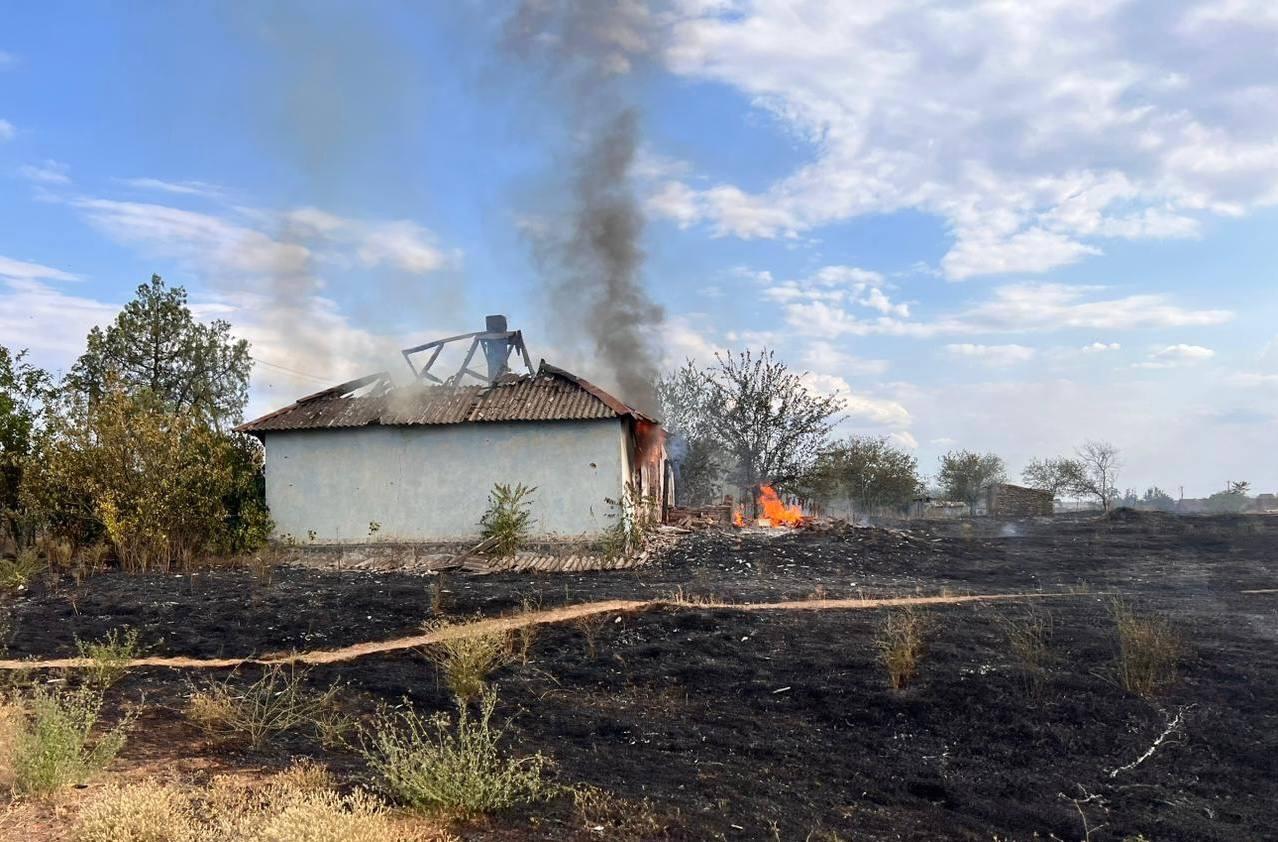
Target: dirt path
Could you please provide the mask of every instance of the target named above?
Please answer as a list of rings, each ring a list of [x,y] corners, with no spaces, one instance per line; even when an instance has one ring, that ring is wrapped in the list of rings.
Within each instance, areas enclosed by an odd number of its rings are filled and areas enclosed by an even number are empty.
[[[946,605],[992,601],[1014,601],[1073,596],[1094,595],[1075,591],[1053,592],[842,599],[817,599],[763,603],[731,603],[707,600],[604,600],[452,625],[418,635],[361,643],[345,647],[262,658],[233,658],[205,659],[178,657],[146,657],[130,661],[128,667],[163,667],[179,669],[225,669],[248,665],[296,664],[317,665],[347,661],[371,655],[415,648],[457,638],[512,631],[525,626],[559,623],[597,614],[618,612],[637,613],[662,607],[708,609],[727,609],[749,612],[782,610],[789,611],[850,610],[900,606]],[[0,660],[0,670],[49,669],[72,669],[89,667],[93,662],[83,657],[41,660]]]

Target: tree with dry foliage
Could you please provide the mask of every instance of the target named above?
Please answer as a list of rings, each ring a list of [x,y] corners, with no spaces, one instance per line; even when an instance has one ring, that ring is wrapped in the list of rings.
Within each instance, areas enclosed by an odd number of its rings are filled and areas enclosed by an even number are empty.
[[[716,364],[705,371],[708,429],[733,464],[732,477],[741,488],[748,489],[762,483],[769,483],[783,488],[794,484],[807,470],[826,441],[842,403],[836,395],[817,394],[803,382],[802,375],[793,372],[769,350],[765,349],[756,354],[750,351],[715,355]]]
[[[108,540],[125,570],[168,569],[173,563],[185,567],[201,552],[246,550],[264,539],[271,525],[255,485],[260,474],[260,447],[241,436],[229,436],[212,429],[192,410],[176,412],[147,392],[131,393],[109,379],[96,400],[89,402],[81,396],[70,396],[60,410],[51,414],[41,436],[39,455],[23,478],[22,501],[48,531],[79,545],[102,537]]]
[[[1089,496],[1097,499],[1107,512],[1118,495],[1117,482],[1118,472],[1121,467],[1118,450],[1112,443],[1095,440],[1088,440],[1076,450],[1077,461],[1081,464],[1082,471],[1073,490],[1080,496]]]
[[[1005,481],[1006,473],[1002,458],[992,453],[979,454],[971,451],[949,451],[940,458],[940,469],[937,479],[947,498],[968,503],[969,512],[974,512],[983,491],[989,485]]]

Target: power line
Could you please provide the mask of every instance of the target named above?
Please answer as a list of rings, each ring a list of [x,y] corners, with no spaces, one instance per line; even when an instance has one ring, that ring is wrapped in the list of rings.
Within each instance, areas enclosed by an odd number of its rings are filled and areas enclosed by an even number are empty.
[[[254,358],[255,362],[296,376],[306,378],[320,383],[329,384],[333,379],[300,371],[259,358]]]

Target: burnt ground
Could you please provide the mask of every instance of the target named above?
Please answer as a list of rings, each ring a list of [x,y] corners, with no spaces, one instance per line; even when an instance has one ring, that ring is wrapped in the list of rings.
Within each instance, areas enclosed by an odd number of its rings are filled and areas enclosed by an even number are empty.
[[[1053,621],[1051,672],[1041,693],[1029,693],[1005,640],[999,617],[1025,610],[1007,602],[930,607],[936,629],[917,684],[903,691],[890,690],[873,644],[882,610],[755,612],[687,607],[608,617],[592,658],[582,630],[572,625],[542,629],[530,664],[505,667],[496,677],[514,746],[551,755],[563,782],[589,783],[650,807],[674,839],[805,839],[815,831],[850,839],[1082,839],[1084,813],[1097,842],[1141,833],[1151,840],[1278,839],[1273,811],[1278,799],[1278,593],[1242,593],[1278,587],[1278,517],[1175,518],[1120,512],[1108,518],[938,524],[904,533],[860,529],[690,534],[647,569],[586,574],[449,576],[446,608],[453,617],[510,612],[527,598],[543,607],[611,598],[642,599],[682,593],[740,602],[942,591],[986,593],[1079,589],[1083,594],[1041,602]],[[124,624],[138,629],[153,654],[213,657],[325,648],[413,633],[430,615],[433,577],[289,569],[266,584],[243,572],[221,571],[187,577],[99,575],[76,590],[37,584],[12,605],[16,626],[9,652],[17,657],[73,655],[75,637],[94,638]],[[362,774],[357,758],[294,737],[261,754],[208,745],[176,712],[195,675],[155,669],[134,672],[112,692],[118,704],[145,697],[149,709],[119,764],[271,768],[298,754],[321,756],[352,779]],[[1152,703],[1123,692],[1113,678],[1114,635],[1107,601],[1115,590],[1143,611],[1169,616],[1187,644],[1179,683]],[[407,651],[317,668],[308,681],[346,683],[345,702],[357,714],[403,698],[428,711],[450,704],[424,657]],[[467,839],[565,839],[582,830],[581,818],[562,802],[467,828]],[[1178,711],[1186,725],[1142,764],[1114,776],[1112,770],[1139,759]]]

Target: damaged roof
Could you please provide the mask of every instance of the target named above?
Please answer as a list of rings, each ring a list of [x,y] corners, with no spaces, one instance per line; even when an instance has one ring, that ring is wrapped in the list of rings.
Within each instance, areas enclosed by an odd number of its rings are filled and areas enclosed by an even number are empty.
[[[256,434],[290,430],[355,428],[369,426],[420,426],[486,422],[588,420],[628,417],[654,421],[604,390],[543,360],[536,374],[506,374],[491,385],[451,386],[428,386],[417,384],[395,388],[385,372],[354,380],[308,396],[288,406],[236,427],[236,431]]]

